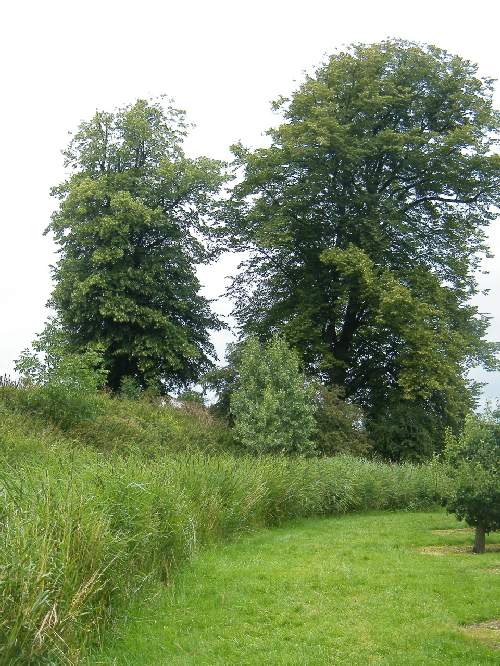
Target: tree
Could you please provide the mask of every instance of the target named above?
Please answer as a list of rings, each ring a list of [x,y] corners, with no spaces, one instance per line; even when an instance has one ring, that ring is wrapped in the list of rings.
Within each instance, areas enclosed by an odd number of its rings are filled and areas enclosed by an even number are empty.
[[[59,247],[60,258],[53,270],[55,286],[50,303],[56,311],[71,348],[78,353],[97,343],[101,347],[110,389],[117,391],[125,377],[131,377],[142,387],[158,385],[164,389],[189,384],[211,365],[212,348],[207,330],[221,327],[206,301],[199,293],[200,285],[195,273],[195,264],[207,261],[211,255],[201,240],[206,237],[217,194],[223,182],[220,163],[206,158],[188,159],[182,151],[182,141],[186,133],[184,114],[166,103],[139,100],[133,104],[110,113],[98,111],[90,121],[81,124],[65,153],[65,165],[73,171],[70,177],[52,192],[61,202],[47,230],[52,232]]]
[[[484,230],[495,215],[492,206],[498,203],[500,157],[493,151],[498,139],[499,115],[492,107],[492,81],[478,77],[476,65],[435,47],[394,40],[371,45],[356,45],[331,57],[288,99],[280,99],[274,106],[283,114],[283,122],[269,132],[271,147],[248,151],[240,145],[233,147],[242,178],[234,191],[226,224],[227,246],[248,253],[230,291],[236,299],[235,315],[244,333],[266,337],[279,330],[300,353],[306,370],[329,386],[341,386],[347,400],[365,407],[369,430],[376,420],[404,424],[403,412],[428,414],[415,432],[426,429],[435,449],[441,445],[446,426],[458,430],[475,400],[475,387],[468,379],[469,367],[479,364],[494,368],[496,347],[483,340],[488,321],[469,301],[478,290],[474,274],[486,250]],[[390,455],[396,459],[405,457],[405,451],[393,449]]]
[[[247,449],[255,453],[277,452],[292,453],[307,453],[313,450],[312,437],[315,425],[314,418],[315,407],[314,402],[313,387],[306,385],[304,377],[300,371],[298,358],[295,352],[291,350],[283,339],[274,336],[267,345],[261,345],[255,337],[247,340],[242,350],[237,387],[231,395],[230,406],[234,421],[235,438]]]
[[[343,399],[342,390],[335,386],[327,388],[321,385],[317,385],[317,408],[315,416],[316,423],[315,448],[318,453],[325,455],[332,455],[347,453],[358,456],[365,456],[371,453],[373,446],[366,432],[364,415],[357,405],[347,402]]]
[[[488,412],[482,416],[470,415],[466,420],[463,433],[459,437],[448,436],[445,451],[445,458],[449,467],[449,474],[452,480],[451,489],[446,499],[446,504],[448,511],[455,514],[459,520],[464,520],[470,525],[476,527],[473,553],[485,553],[485,535],[492,531],[500,530],[500,410],[495,412]]]

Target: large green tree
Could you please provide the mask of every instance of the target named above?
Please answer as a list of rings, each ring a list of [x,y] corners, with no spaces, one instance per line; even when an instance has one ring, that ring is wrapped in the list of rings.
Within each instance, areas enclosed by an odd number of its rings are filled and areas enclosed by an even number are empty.
[[[393,458],[423,455],[436,446],[446,425],[457,427],[473,403],[473,389],[467,378],[469,367],[482,363],[492,367],[495,349],[483,340],[488,321],[470,302],[478,288],[474,275],[485,248],[485,229],[494,216],[493,206],[498,203],[499,157],[493,150],[498,138],[499,116],[492,106],[492,82],[478,77],[476,65],[435,47],[392,40],[372,45],[356,45],[329,58],[289,99],[280,99],[275,105],[284,121],[269,132],[270,146],[249,152],[240,145],[233,148],[242,177],[235,190],[226,229],[230,247],[247,252],[242,271],[231,288],[236,300],[235,314],[244,331],[265,337],[279,330],[301,351],[306,368],[329,385],[339,385],[348,399],[364,406],[382,452]],[[381,435],[386,424],[395,427],[389,441]],[[412,450],[419,440],[429,443],[425,451]],[[414,427],[407,428],[410,413]]]
[[[59,248],[59,260],[53,270],[55,285],[51,301],[72,350],[81,351],[97,345],[102,353],[110,387],[116,391],[124,377],[132,377],[142,385],[159,385],[165,388],[186,384],[195,379],[210,366],[212,350],[208,330],[220,327],[206,300],[199,293],[200,286],[194,266],[209,259],[209,255],[203,240],[209,227],[217,193],[223,181],[220,163],[206,158],[188,159],[182,151],[182,142],[187,130],[183,112],[176,110],[165,100],[152,101],[140,100],[133,104],[109,113],[99,111],[74,134],[65,155],[72,175],[52,192],[61,201],[49,227]]]

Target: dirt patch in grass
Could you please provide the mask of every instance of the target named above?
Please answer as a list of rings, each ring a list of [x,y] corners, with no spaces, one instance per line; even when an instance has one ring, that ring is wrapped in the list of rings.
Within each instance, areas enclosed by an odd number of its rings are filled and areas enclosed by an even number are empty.
[[[465,626],[463,630],[466,634],[484,643],[494,649],[500,650],[500,620],[495,619]]]
[[[472,554],[472,547],[471,543],[466,545],[454,545],[432,546],[425,547],[418,549],[421,553],[440,556],[440,555],[455,554]],[[500,544],[486,544],[486,552],[500,552]]]
[[[474,528],[468,528],[464,528],[442,529],[436,529],[432,530],[432,533],[438,535],[442,535],[465,534],[469,534],[474,532]]]

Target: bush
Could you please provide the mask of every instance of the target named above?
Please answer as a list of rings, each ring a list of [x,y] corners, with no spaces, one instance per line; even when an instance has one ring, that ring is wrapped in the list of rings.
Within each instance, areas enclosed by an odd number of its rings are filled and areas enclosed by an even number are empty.
[[[235,437],[246,450],[261,454],[267,452],[300,453],[312,452],[313,446],[312,437],[315,426],[314,415],[315,408],[313,387],[306,385],[305,379],[299,369],[298,355],[289,348],[284,340],[275,336],[269,343],[262,345],[254,338],[250,338],[244,346],[241,356],[238,385],[231,396],[231,411],[234,418]]]
[[[470,525],[476,527],[476,534],[473,552],[482,554],[485,550],[485,535],[492,531],[500,530],[500,412],[489,412],[481,416],[471,415],[466,419],[464,431],[458,438],[448,434],[445,451],[445,459],[449,467],[449,475],[452,481],[446,500],[447,511],[455,514],[459,520],[464,520]]]
[[[179,394],[177,397],[177,400],[183,403],[192,404],[202,407],[204,407],[205,403],[203,393],[200,392],[193,389],[187,389]]]
[[[205,395],[208,393],[212,395],[214,400],[210,406],[210,411],[214,414],[225,419],[230,425],[234,425],[234,421],[231,413],[231,397],[239,381],[239,369],[241,365],[241,357],[245,344],[245,340],[228,344],[226,348],[226,365],[221,367],[214,367],[202,376],[200,381]]]
[[[93,396],[96,409],[92,418],[64,420],[62,425],[46,417],[49,412],[46,403],[39,406],[31,402],[33,393],[39,389],[32,387],[7,387],[0,387],[0,413],[8,414],[18,425],[24,421],[28,430],[35,433],[53,430],[57,437],[70,438],[76,442],[90,446],[101,452],[123,455],[136,454],[152,459],[174,452],[191,453],[195,452],[214,453],[235,449],[232,431],[223,420],[217,418],[200,406],[186,403],[181,409],[168,404],[161,405],[161,400],[151,400],[145,395],[139,400],[116,397],[111,394],[100,392]]]
[[[48,371],[41,369],[38,376],[25,374],[23,378],[26,390],[19,393],[23,406],[28,410],[39,413],[64,429],[68,429],[82,421],[94,419],[100,411],[100,404],[98,389],[102,382],[102,374],[95,368],[94,359],[84,355],[69,355],[59,359],[58,364]],[[22,368],[22,363],[28,361],[27,353],[18,364],[18,368]]]
[[[106,373],[102,368],[102,357],[97,349],[90,348],[78,354],[71,351],[61,327],[57,321],[49,320],[44,330],[33,343],[33,351],[24,350],[16,363],[16,369],[20,376],[20,385],[26,389],[17,394],[24,407],[30,411],[39,413],[61,427],[67,429],[82,421],[95,418],[99,411],[98,389],[104,385]]]
[[[119,392],[120,396],[129,400],[137,400],[141,398],[144,392],[142,387],[139,383],[136,378],[129,376],[124,376],[121,381],[120,386],[120,390]]]
[[[204,407],[191,403],[184,403],[180,409],[168,404],[161,406],[159,401],[150,401],[145,397],[139,400],[116,399],[111,396],[101,396],[101,412],[96,419],[78,424],[71,432],[77,439],[91,445],[101,451],[114,451],[118,453],[133,453],[151,458],[157,458],[169,453],[192,453],[196,452],[215,453],[225,451],[234,447],[232,432],[224,422],[210,414]]]
[[[442,450],[443,429],[429,405],[421,404],[417,401],[407,400],[392,396],[388,396],[385,405],[378,408],[376,413],[369,415],[367,422],[369,436],[374,445],[375,451],[385,459],[394,461],[423,462]]]

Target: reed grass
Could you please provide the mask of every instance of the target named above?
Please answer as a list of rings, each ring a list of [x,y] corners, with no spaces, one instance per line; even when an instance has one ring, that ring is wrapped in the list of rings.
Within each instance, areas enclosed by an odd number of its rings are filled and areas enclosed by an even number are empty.
[[[278,525],[292,518],[341,514],[372,509],[427,509],[438,501],[446,480],[438,464],[400,466],[342,456],[319,459],[272,457],[251,458],[222,451],[220,424],[205,424],[205,435],[212,426],[209,446],[188,441],[184,414],[160,416],[166,422],[152,427],[144,447],[134,439],[150,407],[129,405],[130,429],[122,425],[121,436],[130,440],[103,447],[106,414],[123,420],[127,404],[109,401],[97,424],[85,424],[66,434],[37,416],[27,416],[0,399],[0,664],[78,664],[90,643],[98,642],[104,627],[147,581],[169,580],[173,569],[207,545],[264,526]],[[164,432],[153,455],[154,436]],[[180,445],[183,440],[187,443],[183,452]]]

